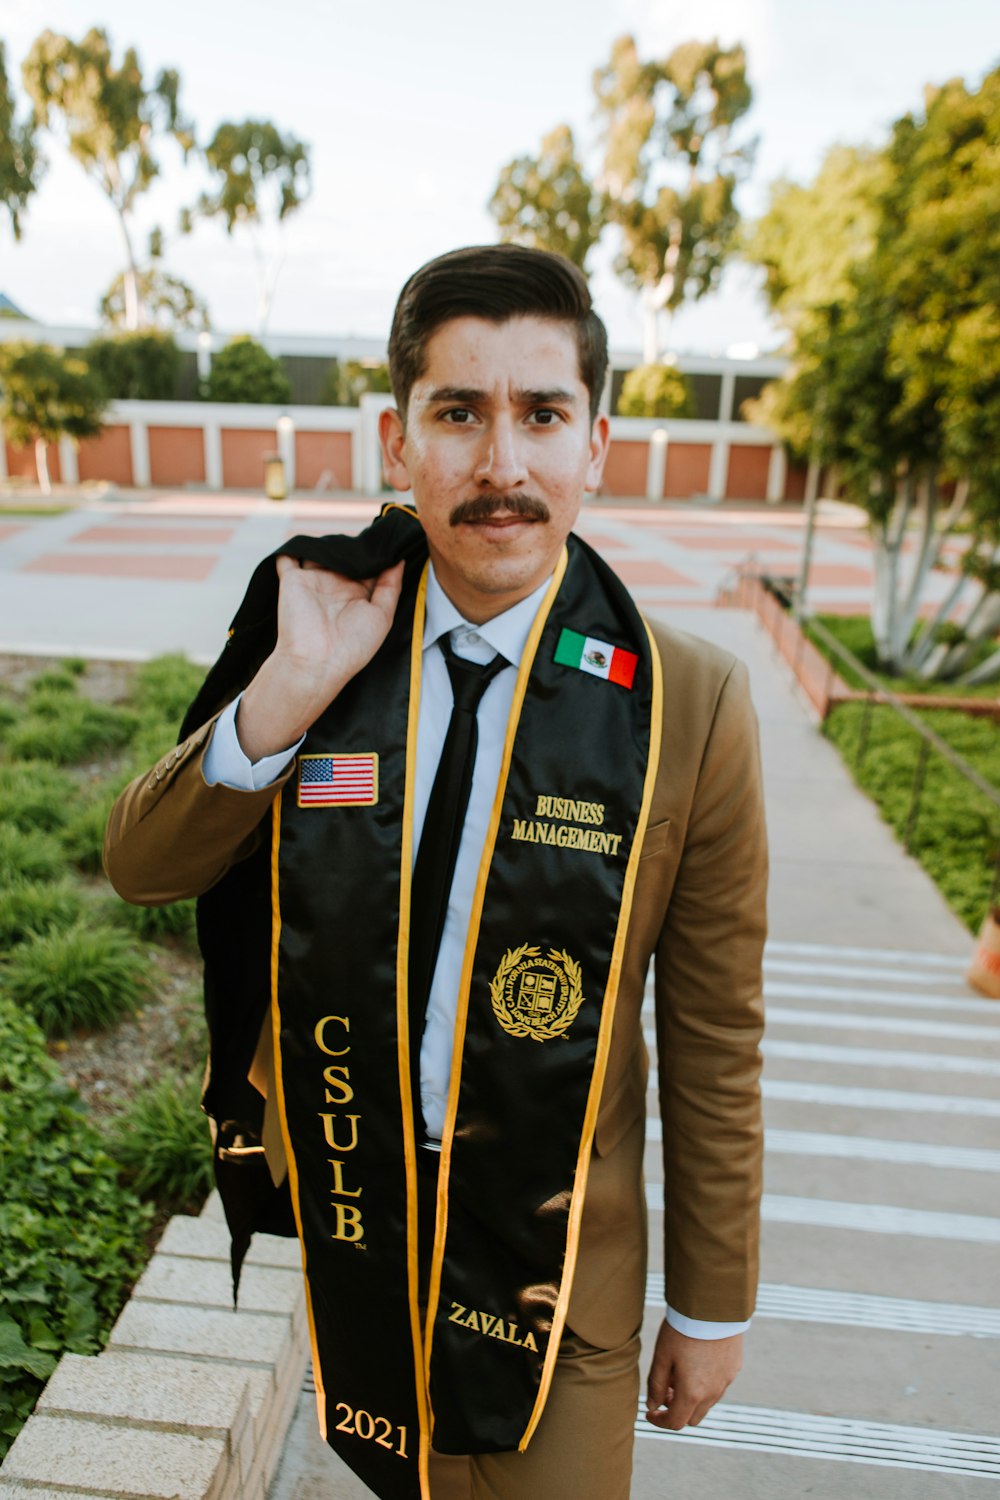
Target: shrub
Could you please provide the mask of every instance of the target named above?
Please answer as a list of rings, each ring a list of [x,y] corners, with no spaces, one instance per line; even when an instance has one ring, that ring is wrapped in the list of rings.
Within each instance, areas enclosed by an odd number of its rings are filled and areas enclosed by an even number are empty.
[[[155,1199],[159,1209],[171,1212],[196,1210],[212,1188],[211,1146],[207,1119],[200,1109],[200,1079],[193,1074],[166,1073],[153,1086],[142,1090],[116,1124],[111,1149],[124,1170],[125,1178],[141,1197]]]
[[[230,402],[284,404],[290,402],[292,394],[291,385],[281,360],[268,353],[262,345],[248,336],[240,336],[232,340],[213,357],[210,374],[205,384],[204,399],[215,402]]]
[[[104,836],[110,809],[114,799],[110,792],[79,807],[67,821],[61,832],[61,838],[65,852],[79,869],[88,873],[97,874],[101,872]]]
[[[64,692],[75,693],[77,689],[77,682],[75,676],[68,671],[60,668],[54,668],[42,672],[32,679],[29,688],[29,699],[52,692]]]
[[[63,931],[50,932],[29,939],[14,950],[0,971],[0,992],[31,1014],[49,1036],[64,1035],[77,1027],[104,1028],[132,1010],[149,988],[148,965],[142,950],[125,934],[106,924],[89,925],[81,921]]]
[[[664,364],[648,364],[633,369],[625,376],[618,402],[618,415],[633,417],[672,418],[692,417],[696,414],[693,394],[688,380],[675,366]]]
[[[34,830],[55,831],[67,821],[77,792],[76,784],[71,776],[46,761],[21,761],[16,763],[0,763],[0,823],[16,827],[28,832]]]
[[[76,764],[94,753],[118,748],[128,743],[139,727],[136,715],[126,710],[48,689],[32,696],[27,712],[6,734],[7,751],[14,757],[45,760],[61,764]]]
[[[143,1236],[152,1215],[122,1183],[96,1128],[81,1111],[77,1096],[64,1083],[57,1065],[47,1057],[39,1028],[11,1002],[0,999],[0,1139],[2,1143],[4,1188],[0,1209],[0,1458],[33,1407],[42,1385],[64,1351],[88,1355],[98,1352],[144,1257]]]
[[[137,669],[130,700],[141,712],[144,722],[155,718],[173,726],[175,735],[188,706],[197,692],[205,676],[204,669],[197,666],[182,655],[165,655],[145,663]]]
[[[0,885],[19,880],[51,880],[64,873],[66,866],[65,854],[58,840],[49,833],[34,831],[29,832],[11,825],[0,825]]]
[[[949,904],[972,931],[978,930],[989,901],[993,872],[1000,847],[1000,814],[976,789],[934,753],[927,764],[925,781],[911,850],[938,885]],[[857,782],[874,800],[883,818],[902,840],[905,836],[919,751],[917,734],[888,708],[872,709],[867,746],[861,765],[857,766],[857,754],[866,708],[861,703],[839,705],[823,725],[824,733],[836,744]],[[991,721],[974,719],[958,711],[942,710],[923,714],[935,730],[992,781],[1000,781],[996,726]]]
[[[81,920],[84,910],[84,897],[79,889],[67,881],[48,883],[17,881],[0,887],[0,953],[26,940],[49,932],[64,930]]]
[[[114,336],[94,339],[84,350],[86,361],[111,400],[172,400],[176,398],[176,390],[184,355],[170,333],[154,330],[122,332]]]
[[[193,948],[196,942],[195,905],[193,901],[176,902],[154,907],[140,906],[116,900],[108,911],[111,918],[143,940],[160,941],[165,938],[175,938]]]

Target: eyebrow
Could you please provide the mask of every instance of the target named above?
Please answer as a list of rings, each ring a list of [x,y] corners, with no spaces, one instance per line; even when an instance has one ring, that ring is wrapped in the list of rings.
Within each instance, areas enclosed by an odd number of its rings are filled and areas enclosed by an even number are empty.
[[[477,405],[488,404],[491,399],[489,393],[481,389],[451,386],[433,389],[425,399],[425,404],[436,404],[444,402],[453,402],[457,404]],[[571,391],[561,388],[545,388],[541,389],[521,389],[514,392],[517,403],[525,406],[558,404],[577,405],[577,396]]]

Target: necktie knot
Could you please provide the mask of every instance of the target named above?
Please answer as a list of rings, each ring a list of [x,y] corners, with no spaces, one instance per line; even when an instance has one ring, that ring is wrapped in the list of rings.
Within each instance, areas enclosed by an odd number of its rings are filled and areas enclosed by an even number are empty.
[[[460,657],[455,653],[447,636],[441,636],[440,643],[452,685],[454,709],[467,714],[475,715],[485,690],[494,677],[510,663],[499,652],[490,662],[483,664]]]

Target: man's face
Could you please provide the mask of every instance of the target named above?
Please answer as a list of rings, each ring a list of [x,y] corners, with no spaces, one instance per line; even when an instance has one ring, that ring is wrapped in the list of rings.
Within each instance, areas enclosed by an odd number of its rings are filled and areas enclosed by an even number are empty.
[[[396,490],[411,490],[441,586],[466,618],[480,624],[530,594],[551,574],[587,491],[598,488],[608,445],[608,422],[603,415],[591,424],[588,392],[580,377],[577,341],[571,324],[526,315],[498,324],[472,317],[455,318],[438,328],[427,343],[425,371],[411,388],[405,431],[395,410],[383,412],[380,426],[387,477]]]

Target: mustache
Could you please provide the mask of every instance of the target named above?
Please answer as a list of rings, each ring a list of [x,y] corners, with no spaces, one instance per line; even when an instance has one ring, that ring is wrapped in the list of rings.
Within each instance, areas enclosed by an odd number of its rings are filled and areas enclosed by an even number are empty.
[[[455,527],[461,524],[485,521],[500,512],[546,523],[550,518],[550,511],[544,501],[533,496],[517,494],[509,496],[499,495],[481,495],[462,502],[452,510],[449,517],[450,525]]]

